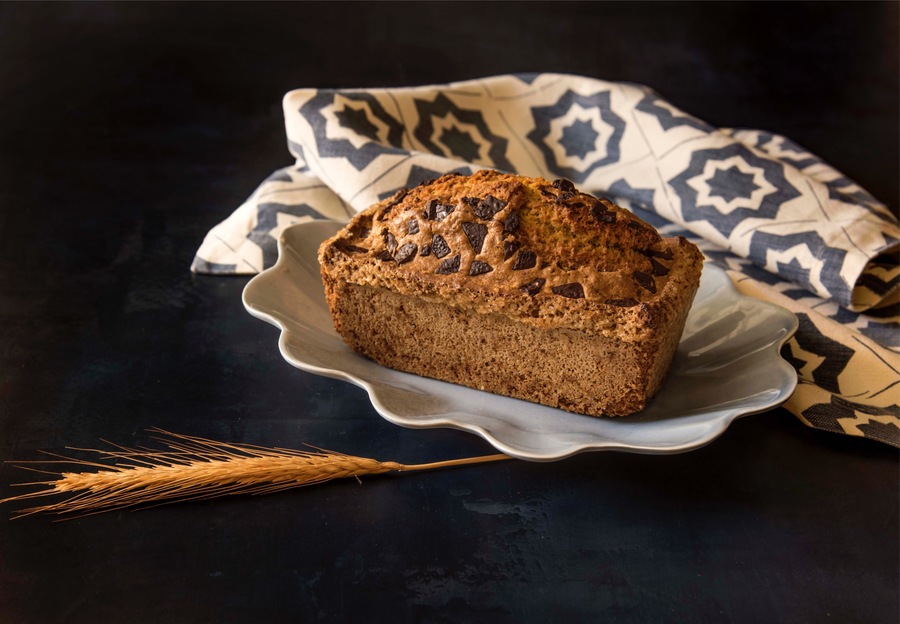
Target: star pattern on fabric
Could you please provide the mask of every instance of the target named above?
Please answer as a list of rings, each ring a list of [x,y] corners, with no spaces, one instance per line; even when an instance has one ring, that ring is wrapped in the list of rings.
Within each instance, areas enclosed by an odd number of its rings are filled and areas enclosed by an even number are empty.
[[[682,217],[686,222],[706,221],[727,238],[736,226],[748,218],[774,219],[782,205],[801,194],[786,178],[782,164],[755,154],[742,144],[735,143],[721,148],[702,149],[693,152],[686,168],[669,180],[670,189],[674,190],[681,202]]]
[[[900,430],[895,421],[888,422],[884,422],[870,418],[868,424],[858,425],[858,429],[863,433],[865,437],[883,442],[895,446],[900,446],[898,442],[900,439]],[[891,415],[895,418],[900,417],[895,411]]]
[[[560,143],[564,150],[567,156],[576,156],[582,159],[589,153],[595,149],[596,142],[599,137],[599,133],[595,131],[591,122],[592,121],[577,119],[572,124],[563,128]]]
[[[622,137],[626,122],[611,109],[611,91],[601,91],[586,95],[567,89],[554,104],[546,106],[536,106],[530,108],[535,128],[527,134],[527,139],[536,146],[543,156],[548,170],[553,174],[569,179],[577,183],[583,183],[596,169],[619,162]]]
[[[737,198],[751,198],[753,192],[761,187],[753,182],[754,176],[743,172],[735,166],[732,166],[727,169],[717,169],[711,178],[707,181],[710,196],[717,196],[723,198],[726,202],[730,202]]]
[[[357,109],[352,107],[347,106],[340,110],[334,113],[341,126],[351,129],[373,141],[378,141],[378,127],[370,121],[365,110],[361,108]]]
[[[441,156],[459,156],[454,149],[477,155],[466,159],[466,161],[510,171],[515,169],[507,157],[508,139],[492,132],[481,111],[460,107],[445,94],[439,93],[433,100],[415,99],[414,103],[418,117],[418,121],[413,131],[416,140],[430,153]],[[469,143],[460,137],[463,133],[468,134]],[[450,140],[450,144],[443,142],[445,136]]]
[[[370,93],[340,93],[329,91],[320,91],[302,105],[298,111],[312,129],[319,157],[338,158],[344,159],[360,172],[381,155],[401,155],[406,153],[401,148],[404,126],[387,112],[375,96]],[[380,133],[376,130],[379,124],[385,129]]]
[[[800,313],[796,315],[800,326],[792,344],[799,346],[799,350],[795,350],[792,345],[791,362],[797,370],[805,370],[804,377],[813,380],[819,386],[831,392],[840,392],[840,377],[853,355],[853,350],[843,345],[829,343],[828,349],[822,349],[821,345],[825,344],[823,336],[807,314]]]
[[[760,266],[768,268],[773,271],[783,271],[782,277],[813,292],[821,291],[823,278],[827,276],[829,280],[829,289],[837,300],[850,299],[851,287],[840,273],[846,255],[845,251],[828,246],[819,234],[813,231],[785,234],[784,235],[758,230],[751,234],[749,258]],[[811,270],[812,265],[816,267],[815,271]],[[814,264],[811,259],[817,260]]]
[[[853,402],[836,395],[831,395],[829,402],[815,404],[804,410],[803,415],[813,426],[820,429],[837,433],[846,433],[847,429],[843,423],[850,427],[858,429],[865,437],[895,446],[900,446],[900,429],[894,423],[900,416],[900,410],[896,406],[880,408]],[[886,423],[877,418],[881,416],[889,417],[892,422]]]
[[[462,130],[455,125],[444,129],[439,138],[439,141],[450,149],[452,155],[469,162],[474,162],[479,158],[480,154],[479,146],[470,133]]]

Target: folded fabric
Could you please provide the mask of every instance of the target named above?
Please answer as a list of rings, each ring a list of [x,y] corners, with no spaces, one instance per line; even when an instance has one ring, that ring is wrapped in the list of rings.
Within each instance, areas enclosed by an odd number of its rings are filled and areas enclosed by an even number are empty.
[[[797,368],[801,383],[786,407],[808,425],[900,446],[900,312],[897,220],[888,209],[851,180],[788,139],[765,131],[716,128],[677,109],[646,86],[558,74],[516,74],[442,85],[395,89],[341,90],[299,89],[284,96],[287,143],[296,163],[272,173],[232,215],[211,230],[198,251],[191,270],[204,273],[255,273],[275,263],[278,237],[286,226],[309,219],[344,219],[397,191],[448,172],[470,173],[478,168],[493,168],[525,175],[570,179],[584,191],[607,197],[630,209],[668,235],[684,235],[700,245],[709,260],[726,268],[741,291],[782,304],[797,313],[802,327],[783,353]]]

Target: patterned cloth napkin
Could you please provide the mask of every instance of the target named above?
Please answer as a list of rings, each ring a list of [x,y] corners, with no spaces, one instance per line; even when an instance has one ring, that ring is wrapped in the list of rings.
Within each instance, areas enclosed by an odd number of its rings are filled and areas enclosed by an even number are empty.
[[[869,438],[900,447],[900,270],[897,256],[900,231],[894,214],[858,185],[789,139],[764,131],[714,127],[674,107],[646,86],[567,75],[542,73],[508,75],[442,85],[398,89],[294,90],[284,97],[287,139],[296,163],[272,173],[236,211],[207,234],[191,267],[194,272],[217,274],[255,273],[275,263],[278,237],[285,226],[311,219],[346,219],[380,199],[444,173],[491,168],[532,176],[569,179],[586,192],[608,197],[657,227],[664,236],[684,235],[699,245],[710,261],[726,269],[740,292],[787,307],[799,317],[800,329],[782,352],[799,372],[799,386],[785,407],[810,427]]]

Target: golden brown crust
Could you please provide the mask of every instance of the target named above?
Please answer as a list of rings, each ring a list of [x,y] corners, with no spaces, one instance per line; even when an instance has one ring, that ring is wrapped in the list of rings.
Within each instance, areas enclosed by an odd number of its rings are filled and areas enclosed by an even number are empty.
[[[698,283],[703,258],[695,246],[683,239],[663,239],[652,227],[613,203],[578,192],[571,183],[482,171],[469,176],[447,175],[387,199],[358,214],[346,228],[321,245],[319,257],[326,288],[334,298],[341,283],[384,290],[424,303],[436,303],[473,315],[497,315],[537,330],[572,330],[589,337],[608,339],[649,353],[672,343],[672,333],[679,335]],[[338,326],[340,300],[328,300]],[[654,362],[671,356],[664,353],[653,356]],[[434,376],[434,371],[411,371]]]

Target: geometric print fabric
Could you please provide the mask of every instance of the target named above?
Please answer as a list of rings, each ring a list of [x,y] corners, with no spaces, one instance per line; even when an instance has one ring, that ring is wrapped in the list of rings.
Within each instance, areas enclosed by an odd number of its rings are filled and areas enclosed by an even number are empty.
[[[700,244],[708,260],[726,268],[740,289],[783,305],[797,314],[802,328],[785,349],[785,357],[797,368],[801,383],[786,407],[811,427],[865,437],[900,446],[900,385],[898,223],[891,211],[848,178],[788,139],[763,130],[716,128],[676,108],[646,86],[559,74],[520,74],[415,88],[352,90],[298,89],[283,99],[288,145],[296,164],[275,172],[230,216],[210,231],[197,253],[191,270],[206,273],[255,273],[274,263],[279,233],[290,224],[320,218],[342,220],[401,189],[450,171],[465,173],[487,167],[526,175],[570,179],[586,192],[607,197],[632,210],[667,234],[677,232]]]

